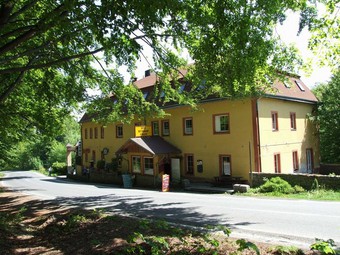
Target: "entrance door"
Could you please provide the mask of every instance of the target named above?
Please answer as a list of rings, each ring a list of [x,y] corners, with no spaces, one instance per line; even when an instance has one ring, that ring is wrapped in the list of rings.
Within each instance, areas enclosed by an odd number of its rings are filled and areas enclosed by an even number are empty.
[[[229,155],[220,155],[220,171],[222,176],[230,176],[231,174],[231,159]]]
[[[171,174],[172,182],[180,182],[180,159],[178,158],[171,158]]]
[[[307,169],[307,173],[312,173],[313,169],[313,150],[311,149],[306,149],[306,159]]]

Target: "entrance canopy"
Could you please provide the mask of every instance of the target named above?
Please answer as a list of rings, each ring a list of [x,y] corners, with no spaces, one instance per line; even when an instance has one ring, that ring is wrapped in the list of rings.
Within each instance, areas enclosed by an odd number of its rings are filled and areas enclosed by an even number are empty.
[[[117,154],[121,154],[131,152],[136,152],[145,151],[151,153],[152,155],[171,154],[178,154],[182,152],[177,148],[162,138],[158,136],[148,136],[150,137],[145,137],[131,138],[115,153]]]

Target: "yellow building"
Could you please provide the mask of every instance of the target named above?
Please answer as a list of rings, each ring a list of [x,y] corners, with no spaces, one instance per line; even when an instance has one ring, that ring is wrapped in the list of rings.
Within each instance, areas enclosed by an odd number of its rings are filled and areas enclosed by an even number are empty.
[[[233,178],[237,180],[250,181],[251,172],[282,173],[311,172],[319,166],[319,159],[318,138],[313,125],[307,117],[314,109],[318,100],[298,77],[290,77],[288,82],[283,83],[278,81],[274,84],[275,92],[259,98],[246,99],[233,101],[219,98],[212,98],[202,101],[199,105],[199,110],[193,111],[190,107],[175,104],[169,105],[163,108],[168,115],[163,119],[148,119],[141,121],[137,120],[130,124],[113,123],[105,126],[92,122],[85,113],[81,121],[82,153],[82,167],[87,169],[91,168],[96,169],[98,160],[103,160],[107,163],[115,162],[115,167],[121,172],[128,172],[134,174],[138,185],[157,185],[160,181],[162,173],[170,174],[172,182],[178,182],[185,178],[191,180],[214,181],[224,176]],[[156,75],[147,73],[146,77],[134,83],[144,93],[152,90],[156,80]]]

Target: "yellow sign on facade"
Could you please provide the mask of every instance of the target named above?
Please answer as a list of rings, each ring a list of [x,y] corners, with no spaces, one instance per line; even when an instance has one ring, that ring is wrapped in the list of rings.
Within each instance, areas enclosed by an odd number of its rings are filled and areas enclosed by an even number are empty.
[[[151,126],[136,126],[135,129],[135,135],[136,137],[151,136],[152,134],[152,130]]]

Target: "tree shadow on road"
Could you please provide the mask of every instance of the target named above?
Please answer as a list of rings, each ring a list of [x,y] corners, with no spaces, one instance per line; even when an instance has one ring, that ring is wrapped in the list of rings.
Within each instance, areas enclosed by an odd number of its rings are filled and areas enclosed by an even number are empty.
[[[0,195],[0,215],[4,220],[5,216],[22,214],[22,217],[13,220],[21,222],[8,222],[0,225],[0,236],[1,254],[15,254],[21,252],[25,254],[38,254],[46,252],[50,254],[95,254],[99,251],[104,252],[101,248],[110,246],[111,251],[117,246],[126,244],[127,237],[134,233],[140,224],[137,219],[163,221],[195,227],[200,227],[221,225],[221,214],[207,215],[198,212],[195,207],[186,207],[185,203],[172,203],[158,204],[151,197],[132,196],[127,194],[126,196],[110,195],[86,197],[76,197],[68,198],[62,197],[52,200],[40,200],[31,196],[26,196],[18,192],[4,190]],[[97,211],[110,215],[106,222],[98,218],[84,217],[91,219],[84,224],[80,224],[74,231],[65,230],[65,225],[75,220],[71,217],[83,219],[81,215],[85,214],[85,209],[89,213]],[[223,222],[229,228],[234,227],[225,223],[229,220],[225,218]]]

